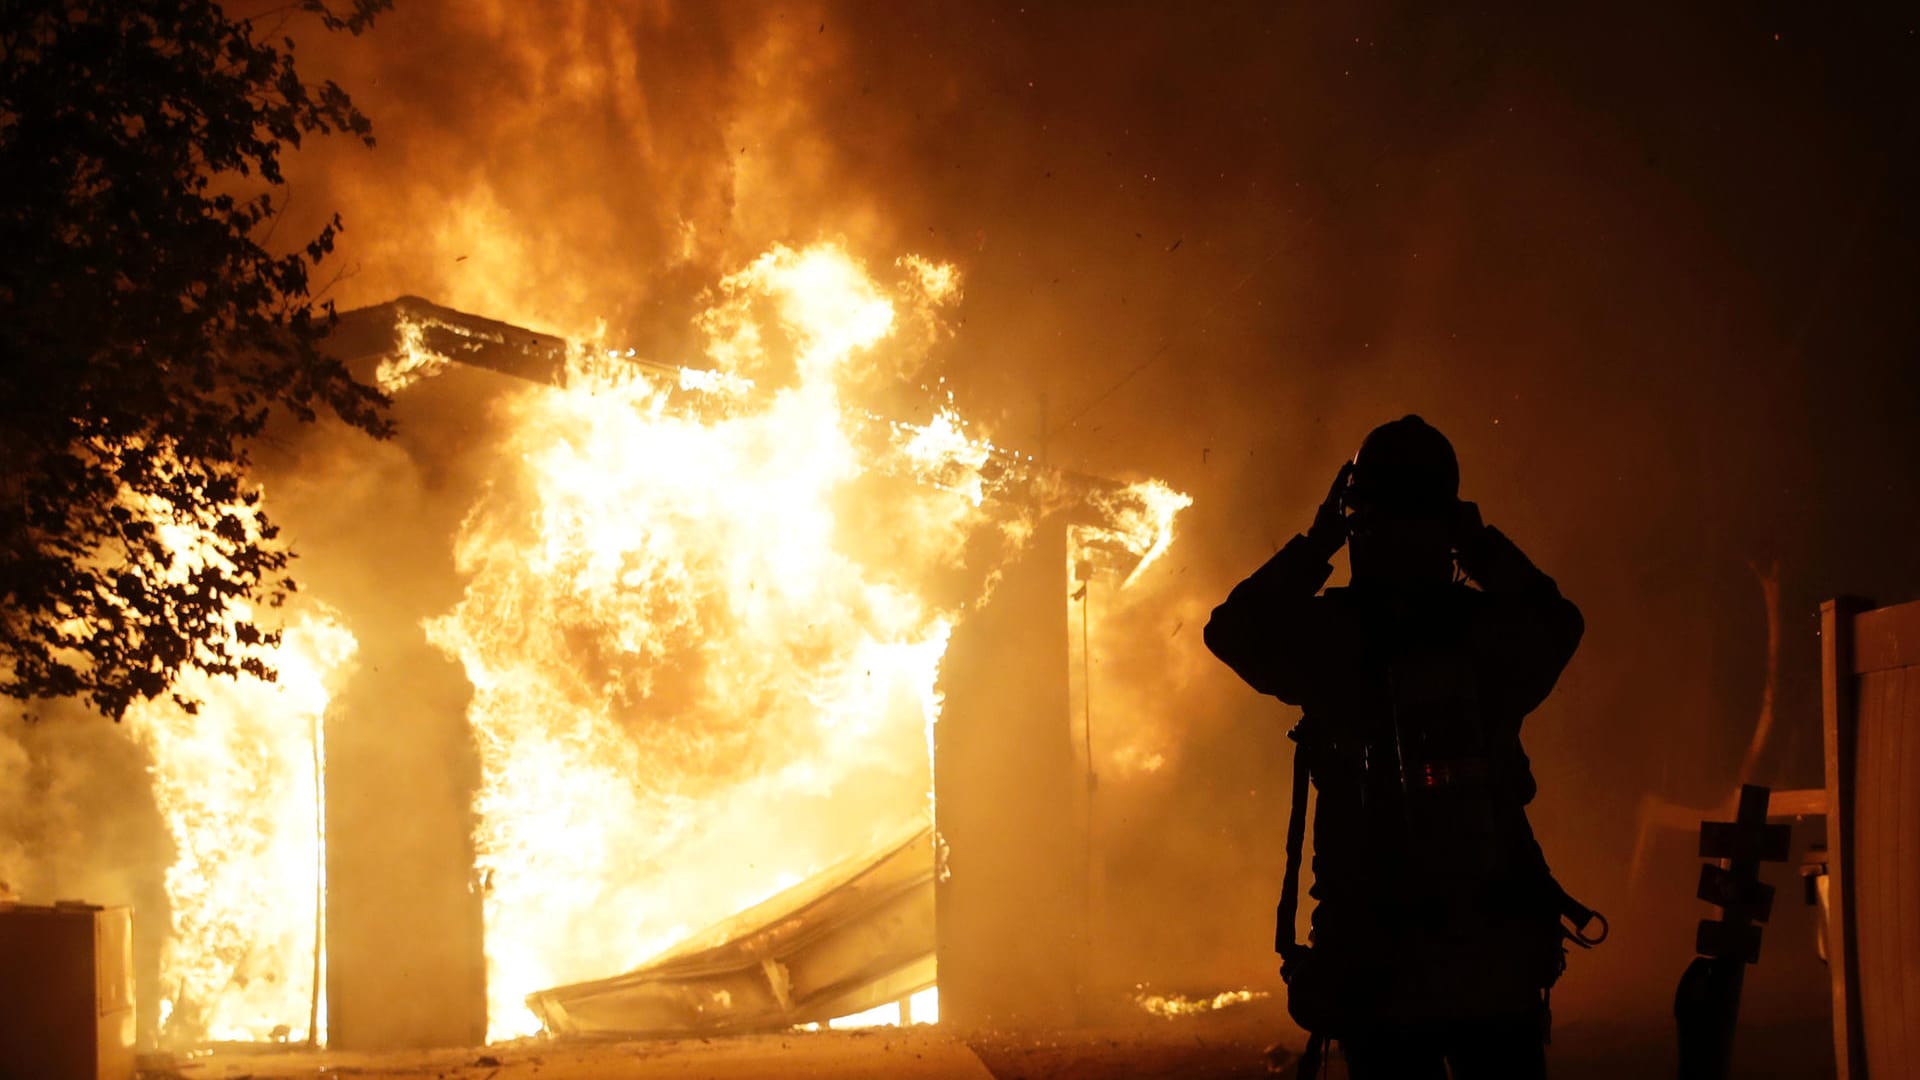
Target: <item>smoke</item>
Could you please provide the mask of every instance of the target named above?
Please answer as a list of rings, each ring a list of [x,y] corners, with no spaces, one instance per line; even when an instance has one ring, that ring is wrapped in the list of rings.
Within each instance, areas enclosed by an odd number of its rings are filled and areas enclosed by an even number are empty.
[[[1688,950],[1690,855],[1677,837],[1641,896],[1619,879],[1642,792],[1705,803],[1726,787],[1759,697],[1764,624],[1746,563],[1780,559],[1790,622],[1779,742],[1761,778],[1789,787],[1819,782],[1811,610],[1822,597],[1854,589],[1897,601],[1920,592],[1920,578],[1896,540],[1914,527],[1913,322],[1898,289],[1914,241],[1911,76],[1894,74],[1876,17],[1769,8],[1706,16],[1635,4],[1588,14],[1496,9],[1434,14],[1417,5],[1151,7],[1043,5],[626,5],[407,2],[362,40],[302,38],[309,70],[347,84],[375,121],[379,149],[320,144],[295,161],[288,237],[337,208],[348,224],[330,293],[345,308],[411,293],[526,326],[575,334],[597,324],[658,360],[692,357],[700,292],[771,244],[837,237],[872,262],[909,250],[959,264],[969,283],[959,332],[937,350],[934,368],[992,439],[1070,468],[1125,479],[1156,475],[1196,497],[1177,542],[1110,630],[1095,699],[1130,703],[1108,719],[1136,764],[1109,828],[1133,957],[1161,979],[1270,980],[1263,915],[1278,884],[1289,715],[1210,664],[1196,634],[1207,608],[1307,520],[1333,470],[1374,423],[1418,411],[1455,439],[1469,496],[1586,610],[1588,642],[1527,734],[1544,792],[1533,814],[1550,856],[1574,891],[1616,914],[1619,946],[1580,961],[1564,992],[1581,1009],[1605,986],[1609,1008],[1659,1010]]]
[[[42,715],[31,720],[18,709],[10,710],[0,731],[0,781],[0,876],[22,900],[46,904],[58,899],[110,898],[113,903],[131,903],[144,887],[156,884],[165,856],[119,860],[139,843],[127,844],[127,837],[144,831],[138,806],[128,807],[122,791],[141,787],[147,756],[118,727],[75,711],[75,715]],[[156,816],[148,825],[162,837]]]
[[[821,13],[808,6],[523,4],[404,3],[367,38],[309,37],[301,48],[308,71],[341,80],[375,119],[381,146],[374,154],[343,144],[317,146],[300,157],[292,173],[294,204],[288,228],[340,209],[352,218],[332,296],[343,308],[381,302],[404,290],[514,323],[582,337],[603,322],[610,340],[668,349],[685,348],[694,295],[777,240],[805,242],[823,235],[848,236],[872,250],[892,233],[858,186],[843,185],[832,121],[820,114],[824,90],[845,75],[847,40],[843,26],[828,34]]]

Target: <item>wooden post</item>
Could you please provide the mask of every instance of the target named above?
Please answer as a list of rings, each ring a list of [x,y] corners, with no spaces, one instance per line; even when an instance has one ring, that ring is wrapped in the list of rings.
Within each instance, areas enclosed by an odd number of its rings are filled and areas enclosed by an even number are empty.
[[[1865,1059],[1859,1017],[1851,1014],[1849,1003],[1858,1000],[1856,938],[1847,928],[1853,924],[1853,898],[1846,880],[1853,861],[1853,786],[1856,712],[1854,700],[1853,647],[1853,616],[1870,605],[1860,598],[1842,597],[1821,605],[1823,733],[1826,789],[1830,808],[1826,818],[1829,902],[1827,934],[1837,1080],[1849,1080]]]
[[[956,1029],[1052,1029],[1075,1024],[1078,1015],[1077,956],[1083,935],[1085,877],[1077,853],[1081,830],[1074,813],[1085,784],[1077,769],[1070,701],[1066,522],[1058,515],[1040,525],[1030,550],[1008,566],[992,597],[956,629],[939,674],[944,707],[934,730],[937,949],[941,1023]]]

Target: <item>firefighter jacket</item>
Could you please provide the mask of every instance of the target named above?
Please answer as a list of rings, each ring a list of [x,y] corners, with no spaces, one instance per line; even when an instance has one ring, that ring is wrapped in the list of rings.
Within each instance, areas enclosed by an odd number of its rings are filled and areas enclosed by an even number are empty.
[[[1207,646],[1252,687],[1303,709],[1297,733],[1318,795],[1313,835],[1314,938],[1390,940],[1410,929],[1428,936],[1464,940],[1501,935],[1517,918],[1539,926],[1560,895],[1525,816],[1536,787],[1520,737],[1522,720],[1544,700],[1579,643],[1584,624],[1577,608],[1498,529],[1483,526],[1459,545],[1458,560],[1469,581],[1386,588],[1361,584],[1319,592],[1332,571],[1323,548],[1298,535],[1216,607],[1204,633]]]

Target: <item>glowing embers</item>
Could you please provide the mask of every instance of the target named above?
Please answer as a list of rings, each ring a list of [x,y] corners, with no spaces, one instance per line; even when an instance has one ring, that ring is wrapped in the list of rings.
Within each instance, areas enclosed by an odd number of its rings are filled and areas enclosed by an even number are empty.
[[[1210,996],[1190,997],[1177,994],[1163,994],[1151,993],[1142,989],[1133,996],[1135,1004],[1148,1013],[1168,1019],[1214,1012],[1264,999],[1271,995],[1264,991],[1240,990],[1223,991]]]
[[[472,581],[453,612],[429,621],[429,637],[461,662],[475,690],[469,715],[484,762],[476,843],[485,904],[491,1037],[530,1033],[538,1024],[522,1002],[530,992],[632,968],[719,916],[742,910],[871,844],[901,820],[926,819],[930,778],[925,729],[938,704],[934,680],[960,596],[937,596],[929,583],[961,562],[962,544],[987,519],[955,473],[978,464],[876,459],[868,433],[869,389],[889,385],[919,359],[890,349],[898,310],[929,316],[954,291],[950,277],[911,264],[899,285],[885,288],[837,246],[775,250],[725,280],[700,322],[719,372],[709,379],[658,376],[604,350],[573,350],[561,386],[531,387],[511,400],[497,482],[464,523],[455,556]],[[912,478],[932,466],[954,482],[930,487]]]

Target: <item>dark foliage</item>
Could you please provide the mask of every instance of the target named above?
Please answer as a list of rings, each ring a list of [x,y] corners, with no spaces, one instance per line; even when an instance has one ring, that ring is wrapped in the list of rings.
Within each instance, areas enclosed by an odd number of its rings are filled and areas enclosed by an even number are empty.
[[[310,273],[333,247],[339,218],[289,255],[268,251],[282,179],[279,155],[308,135],[344,132],[372,146],[371,125],[336,84],[304,84],[277,24],[294,17],[318,18],[327,28],[358,33],[392,0],[307,1],[236,19],[208,0],[0,0],[0,473],[0,693],[16,698],[82,697],[117,720],[136,702],[174,691],[183,670],[274,677],[259,653],[277,634],[254,610],[278,606],[293,589],[286,552],[247,478],[247,443],[277,410],[307,421],[326,411],[375,437],[389,434],[385,398],[316,349],[335,313],[310,295]]]

